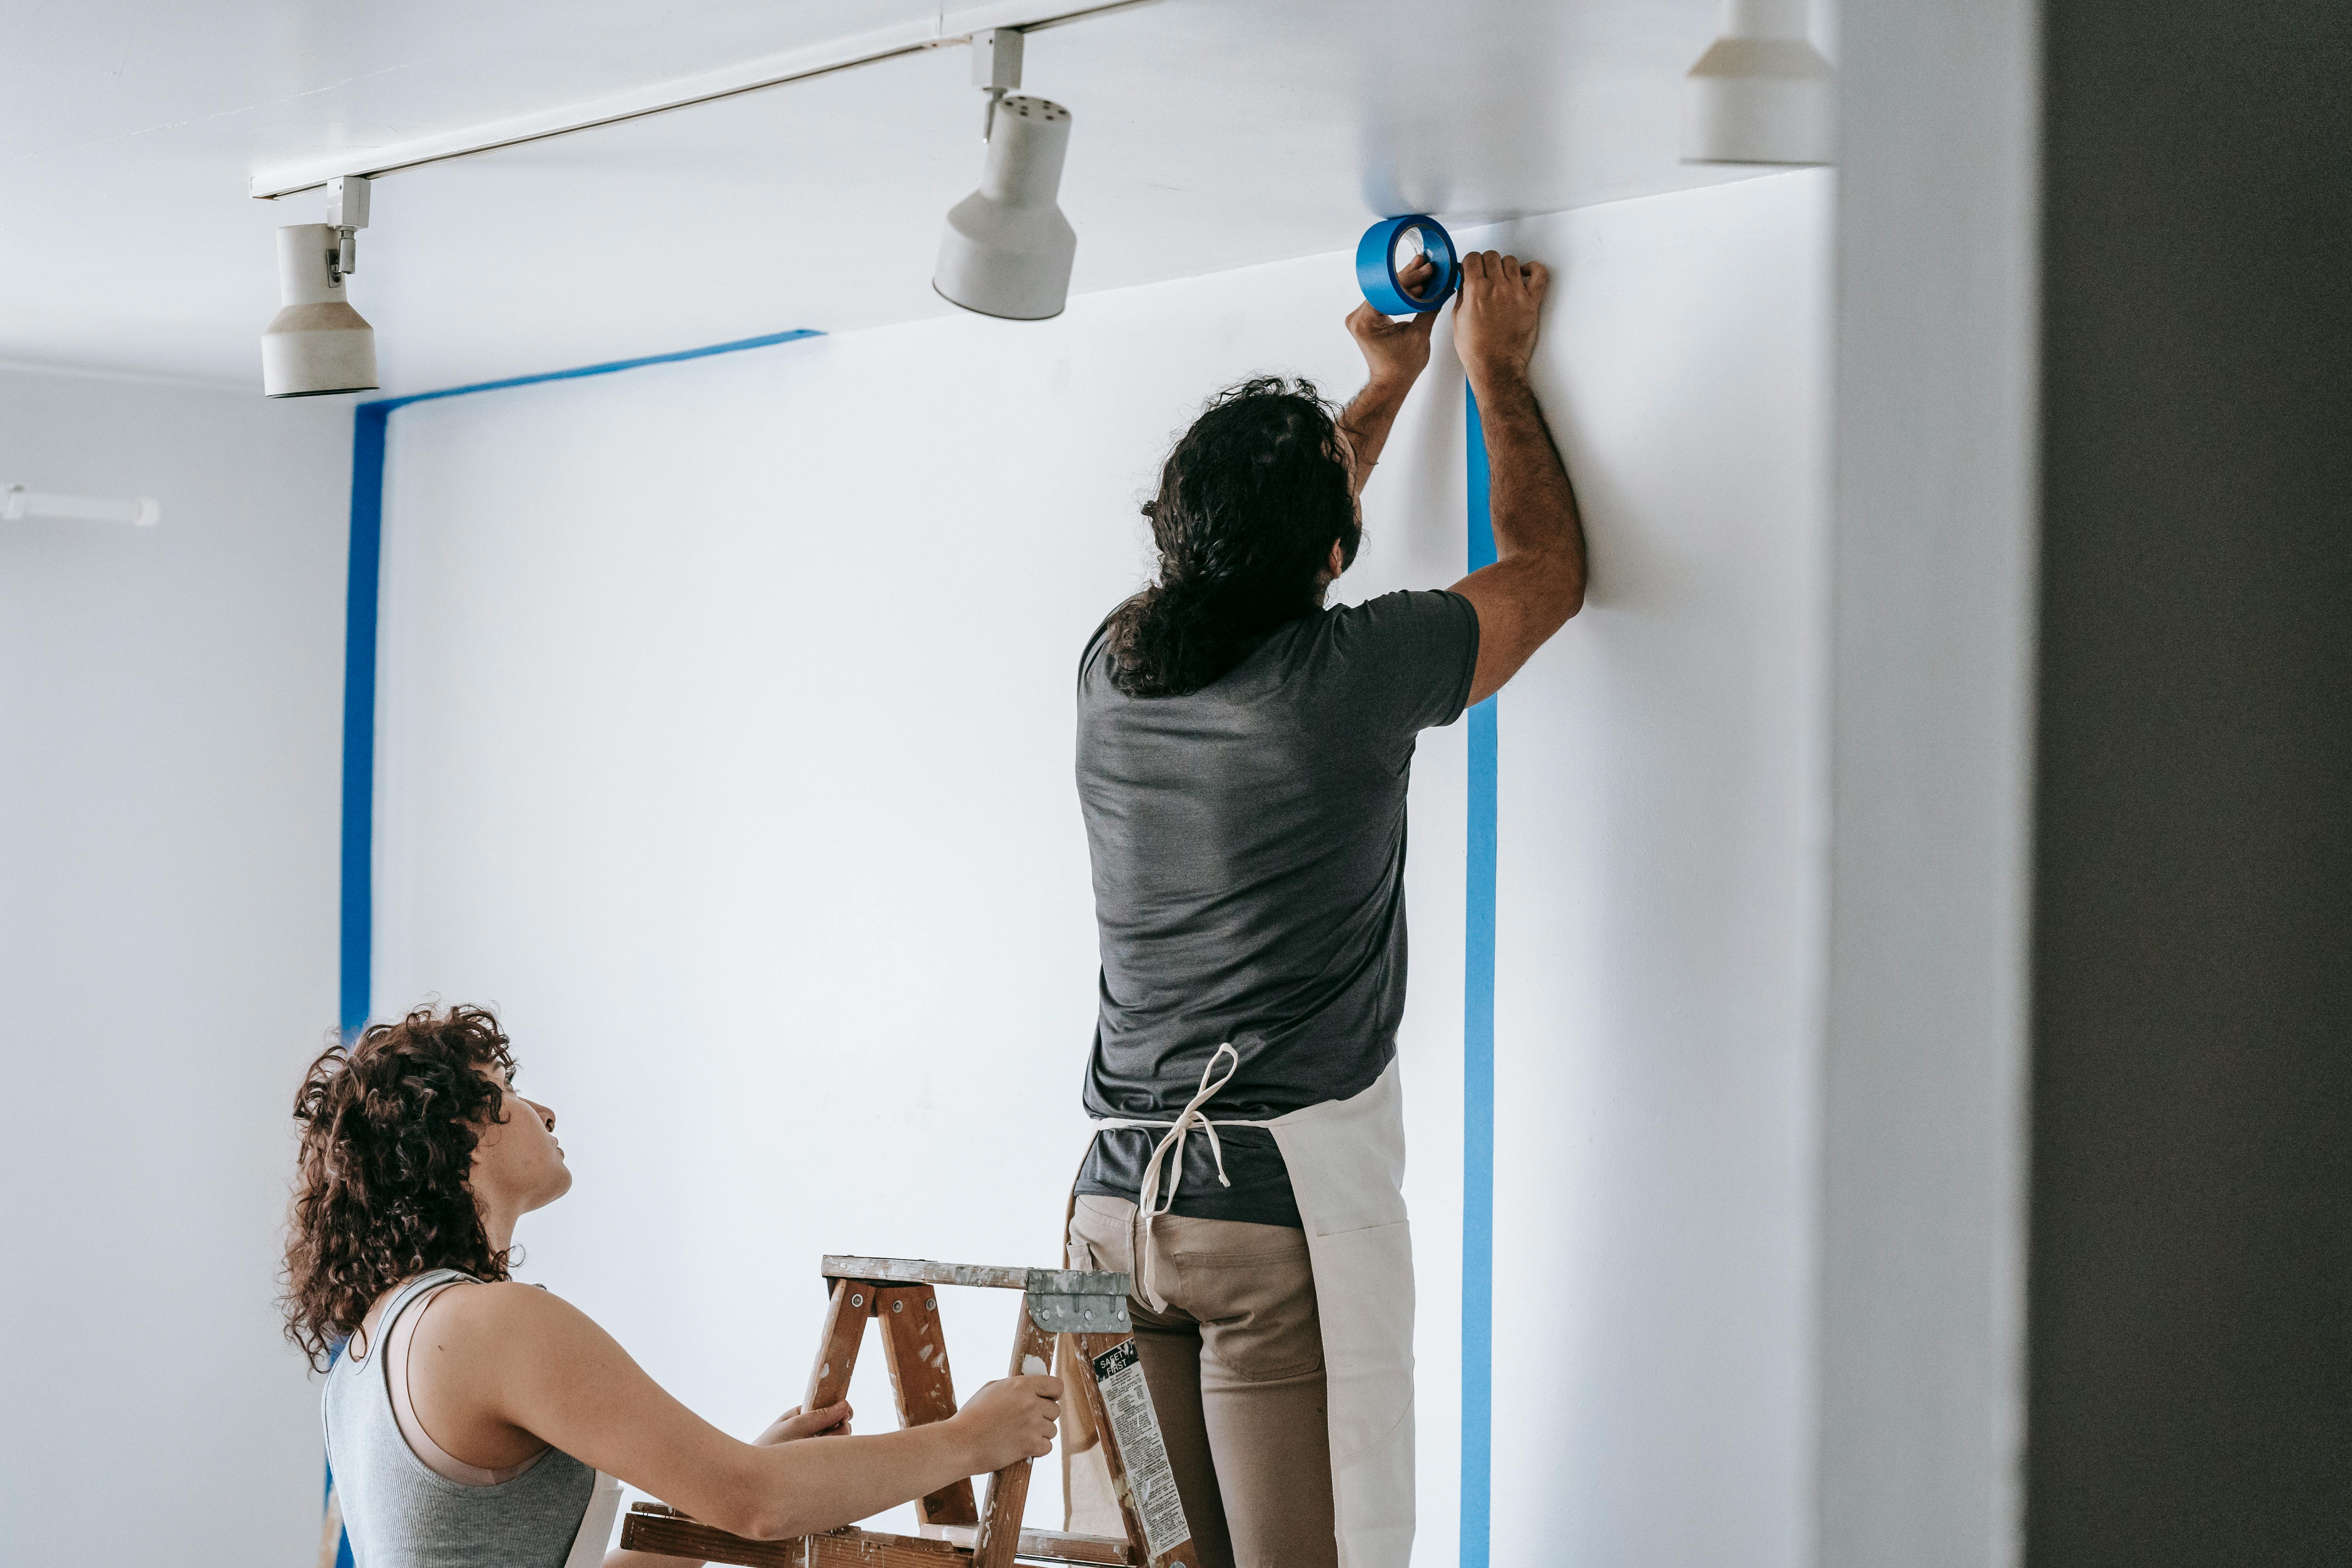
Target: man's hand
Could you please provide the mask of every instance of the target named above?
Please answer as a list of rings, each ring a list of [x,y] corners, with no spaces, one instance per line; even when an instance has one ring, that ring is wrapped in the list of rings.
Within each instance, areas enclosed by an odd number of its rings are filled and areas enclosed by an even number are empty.
[[[1454,345],[1475,391],[1490,379],[1504,377],[1524,380],[1538,340],[1540,308],[1548,289],[1549,275],[1543,265],[1486,250],[1463,258],[1463,280],[1455,309]]]
[[[1399,322],[1378,310],[1369,301],[1360,304],[1346,318],[1346,325],[1366,359],[1370,384],[1391,387],[1400,395],[1416,380],[1429,359],[1431,332],[1438,311],[1420,312],[1408,321]],[[1398,275],[1408,292],[1417,293],[1434,270],[1426,257],[1417,257]]]
[[[1040,1458],[1051,1452],[1056,1427],[1062,1385],[1058,1379],[1043,1375],[1024,1375],[997,1380],[982,1387],[950,1421],[966,1437],[973,1465],[971,1475],[996,1471],[1022,1458]]]
[[[1534,393],[1529,374],[1549,276],[1542,265],[1488,251],[1465,257],[1463,291],[1456,306],[1455,343],[1474,394],[1488,458],[1489,514],[1497,559],[1454,585],[1478,614],[1479,637],[1469,700],[1474,704],[1492,695],[1583,604],[1586,562],[1581,523],[1568,475]]]
[[[1419,312],[1411,321],[1396,322],[1367,302],[1359,305],[1345,320],[1368,363],[1369,380],[1340,416],[1339,424],[1347,440],[1351,491],[1360,493],[1381,453],[1398,412],[1429,357],[1431,334],[1438,311]],[[1417,257],[1400,273],[1400,280],[1412,292],[1427,283],[1435,270],[1425,257]]]
[[[817,1436],[850,1435],[853,1409],[845,1400],[806,1414],[797,1406],[786,1412],[753,1440],[755,1446],[765,1447]]]

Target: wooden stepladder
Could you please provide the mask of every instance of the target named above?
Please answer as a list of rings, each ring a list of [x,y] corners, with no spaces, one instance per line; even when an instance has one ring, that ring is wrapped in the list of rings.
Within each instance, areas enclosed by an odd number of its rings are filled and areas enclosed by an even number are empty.
[[[1126,1309],[1130,1279],[1125,1274],[959,1265],[916,1259],[827,1256],[822,1265],[830,1300],[803,1408],[816,1409],[845,1397],[869,1319],[878,1321],[901,1426],[944,1420],[957,1412],[938,1303],[940,1286],[1010,1289],[1024,1293],[1008,1374],[1041,1374],[1054,1370],[1057,1343],[1069,1348],[1057,1373],[1099,1436],[1126,1529],[1125,1538],[1022,1529],[1032,1461],[1022,1459],[992,1476],[984,1505],[976,1505],[970,1479],[961,1479],[917,1501],[924,1534],[913,1537],[851,1527],[798,1538],[762,1542],[731,1535],[656,1504],[637,1503],[623,1522],[622,1547],[759,1568],[1006,1568],[1017,1562],[1118,1565],[1122,1568],[1199,1568]]]

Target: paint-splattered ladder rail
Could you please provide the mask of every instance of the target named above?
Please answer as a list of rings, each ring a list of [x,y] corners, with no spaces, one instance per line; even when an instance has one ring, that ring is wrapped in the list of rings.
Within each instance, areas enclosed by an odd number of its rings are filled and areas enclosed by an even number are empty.
[[[1118,1568],[1199,1568],[1127,1316],[1128,1275],[961,1265],[916,1259],[826,1256],[822,1266],[830,1299],[803,1408],[828,1405],[845,1396],[868,1318],[878,1320],[900,1425],[907,1427],[944,1419],[957,1411],[938,1302],[938,1286],[1018,1289],[1025,1296],[1011,1356],[1010,1374],[1044,1373],[1058,1356],[1066,1399],[1075,1402],[1065,1432],[1082,1447],[1100,1441],[1126,1529],[1125,1538],[1022,1529],[1032,1461],[1023,1458],[991,1477],[985,1509],[976,1506],[970,1480],[960,1480],[918,1501],[923,1535],[908,1536],[852,1527],[793,1539],[760,1541],[736,1536],[656,1504],[637,1503],[624,1521],[620,1544],[626,1549],[761,1568],[1005,1568],[1018,1561],[1114,1565]]]

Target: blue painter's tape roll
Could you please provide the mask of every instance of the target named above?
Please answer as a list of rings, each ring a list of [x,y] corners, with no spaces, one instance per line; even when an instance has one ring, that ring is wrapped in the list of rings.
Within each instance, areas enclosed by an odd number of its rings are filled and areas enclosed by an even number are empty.
[[[1378,310],[1391,316],[1435,311],[1457,287],[1460,272],[1458,257],[1449,235],[1433,217],[1417,214],[1382,219],[1367,230],[1359,244],[1355,267],[1365,299]],[[1420,230],[1423,253],[1438,269],[1433,285],[1425,284],[1420,296],[1406,291],[1398,279],[1395,251],[1398,239],[1409,230]]]

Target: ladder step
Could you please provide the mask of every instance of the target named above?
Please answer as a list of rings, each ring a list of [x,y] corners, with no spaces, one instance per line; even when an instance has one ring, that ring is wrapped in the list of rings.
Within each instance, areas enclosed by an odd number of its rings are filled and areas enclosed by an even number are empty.
[[[1129,1282],[1125,1275],[1083,1271],[955,1264],[933,1260],[826,1254],[822,1260],[822,1275],[826,1280],[898,1284],[923,1284],[1005,1289],[1056,1295],[1095,1295],[1108,1289],[1124,1295]]]
[[[950,1568],[971,1563],[977,1525],[931,1525],[932,1536],[918,1537],[850,1528],[816,1535],[763,1542],[737,1536],[657,1504],[638,1502],[625,1515],[620,1543],[624,1549],[759,1568]],[[1024,1530],[1019,1538],[1015,1555],[1024,1562],[1134,1568],[1134,1551],[1124,1539],[1043,1530]]]
[[[807,1558],[803,1537],[770,1541],[756,1541],[737,1536],[656,1504],[638,1503],[624,1517],[620,1542],[623,1549],[752,1568],[805,1568]]]
[[[1024,1529],[1019,1537],[1016,1552],[1020,1559],[1070,1563],[1103,1564],[1124,1568],[1136,1563],[1133,1550],[1124,1538],[1051,1531]],[[929,1526],[929,1535],[968,1549],[975,1544],[978,1526],[949,1525]]]
[[[854,1527],[803,1538],[806,1551],[805,1568],[968,1568],[973,1560],[971,1552],[949,1542],[860,1530]]]
[[[1028,1289],[1031,1272],[1029,1268],[943,1263],[936,1260],[827,1255],[823,1258],[821,1274],[827,1279],[847,1279]]]

